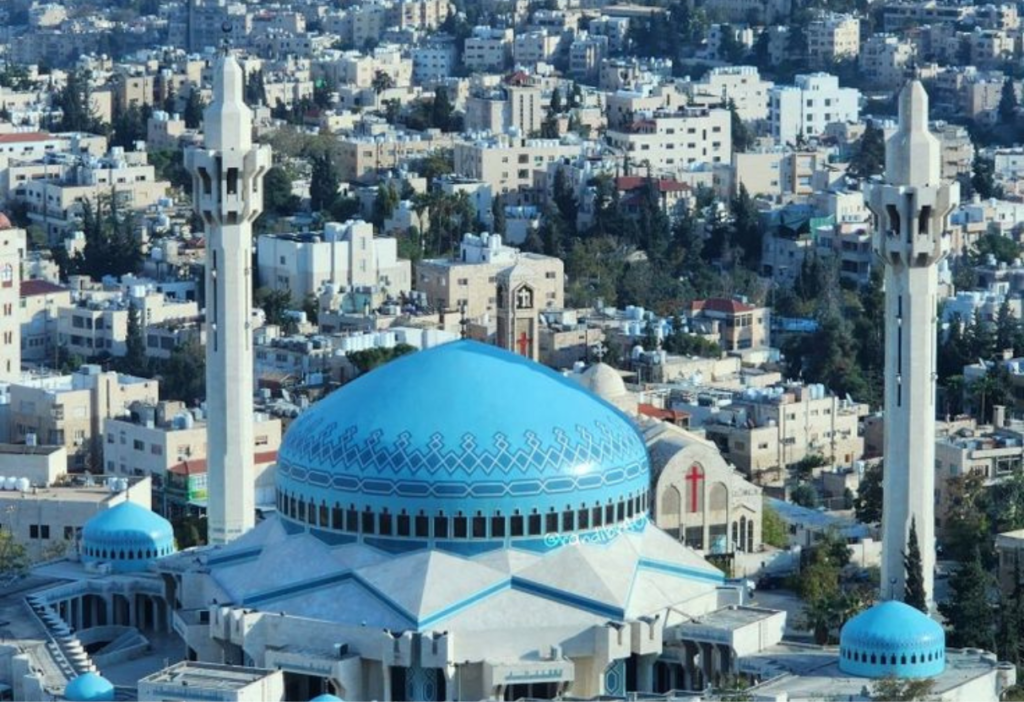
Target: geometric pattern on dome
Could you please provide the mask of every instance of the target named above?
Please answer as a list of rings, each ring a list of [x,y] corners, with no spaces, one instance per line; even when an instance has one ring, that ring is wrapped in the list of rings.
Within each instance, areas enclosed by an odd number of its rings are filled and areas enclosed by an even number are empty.
[[[460,477],[554,473],[562,475],[566,468],[592,464],[604,466],[630,464],[646,460],[644,448],[635,431],[627,430],[615,431],[602,422],[595,422],[593,431],[578,423],[575,428],[576,441],[565,428],[555,427],[551,429],[555,441],[546,445],[536,432],[524,431],[522,446],[514,447],[505,433],[497,432],[487,439],[466,431],[452,440],[438,432],[432,432],[426,445],[413,446],[413,436],[407,431],[400,432],[390,444],[382,443],[383,430],[376,429],[360,440],[358,426],[350,426],[339,432],[337,424],[324,417],[310,416],[309,421],[287,433],[280,451],[283,461],[291,464],[294,478],[295,463],[317,464],[372,475],[391,474]],[[309,473],[326,488],[329,481],[329,474],[313,470]]]
[[[498,498],[506,496],[523,497],[545,494],[556,494],[611,486],[634,479],[644,473],[645,467],[642,461],[636,461],[626,466],[601,473],[576,476],[562,475],[546,479],[529,478],[520,480],[477,482],[449,481],[439,482],[403,480],[391,480],[380,478],[362,478],[346,475],[335,475],[282,462],[278,464],[278,474],[297,483],[305,483],[315,487],[330,487],[337,491],[379,496],[393,495],[414,498],[436,497],[441,498],[473,497],[478,498]]]

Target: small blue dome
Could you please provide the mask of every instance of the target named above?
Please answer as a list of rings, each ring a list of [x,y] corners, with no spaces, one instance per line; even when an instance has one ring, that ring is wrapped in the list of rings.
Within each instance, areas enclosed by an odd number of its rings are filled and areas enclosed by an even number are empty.
[[[627,416],[575,382],[521,356],[478,342],[458,341],[402,357],[345,385],[302,414],[290,427],[279,450],[277,478],[278,510],[287,520],[327,530],[376,537],[420,539],[509,539],[600,528],[627,522],[646,514],[650,483],[645,443]]]
[[[174,553],[174,538],[172,526],[166,519],[139,505],[126,501],[96,515],[84,525],[82,540],[82,562],[109,562],[115,572],[129,572],[146,570],[151,560]]]
[[[115,688],[108,680],[94,672],[89,672],[77,677],[67,684],[64,695],[65,699],[71,702],[108,702],[115,699]]]
[[[345,702],[341,698],[334,695],[325,693],[317,696],[309,701],[311,702]]]
[[[877,604],[848,621],[840,633],[840,669],[849,674],[866,677],[883,677],[891,675],[906,678],[932,677],[941,673],[945,666],[945,634],[941,625],[917,609],[902,602],[893,600]]]

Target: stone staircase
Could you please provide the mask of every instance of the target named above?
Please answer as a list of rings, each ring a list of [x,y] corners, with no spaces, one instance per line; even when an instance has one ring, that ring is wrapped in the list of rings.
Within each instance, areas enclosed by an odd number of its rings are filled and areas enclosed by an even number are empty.
[[[69,627],[60,617],[55,610],[36,596],[30,595],[25,599],[28,605],[50,635],[51,639],[47,646],[69,680],[87,672],[99,672],[82,644]]]

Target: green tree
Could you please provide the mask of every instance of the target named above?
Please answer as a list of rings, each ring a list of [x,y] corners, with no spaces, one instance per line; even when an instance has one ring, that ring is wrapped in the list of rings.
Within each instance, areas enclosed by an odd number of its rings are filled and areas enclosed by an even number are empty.
[[[129,305],[126,340],[126,350],[122,365],[126,374],[142,377],[148,377],[149,371],[149,359],[146,353],[146,347],[144,331],[140,319],[140,311],[135,303]]]
[[[395,81],[391,75],[382,70],[377,70],[374,75],[371,82],[371,87],[378,96],[385,91],[395,87]]]
[[[285,217],[295,214],[301,203],[299,197],[292,192],[292,179],[285,168],[278,166],[274,166],[266,173],[263,183],[263,193],[264,211],[274,216]]]
[[[444,131],[453,131],[454,119],[454,106],[446,88],[440,87],[436,89],[434,100],[430,104],[430,113],[429,122],[431,127]]]
[[[313,212],[329,211],[339,197],[338,193],[341,180],[336,165],[332,156],[328,151],[312,157],[312,170],[310,182],[310,205]]]
[[[25,546],[15,540],[12,532],[8,529],[2,529],[0,533],[0,585],[6,585],[27,574],[30,562]]]
[[[92,108],[91,100],[90,77],[88,71],[74,70],[68,73],[66,84],[57,94],[54,101],[56,107],[61,113],[61,118],[57,127],[58,131],[67,132],[77,131],[84,132],[92,132],[99,131],[100,124]]]
[[[884,133],[882,129],[869,121],[858,143],[857,149],[850,163],[848,171],[852,176],[860,178],[867,178],[882,174],[885,168],[885,146]]]
[[[549,105],[550,105],[550,111],[555,114],[561,114],[565,108],[563,102],[561,90],[556,86],[553,90]]]
[[[206,365],[204,348],[194,340],[178,346],[172,351],[169,359],[161,365],[159,376],[161,400],[178,400],[189,406],[197,406],[205,397],[205,374]]]
[[[1018,665],[1024,660],[1022,653],[1021,633],[1024,629],[1024,583],[1020,580],[1024,576],[1021,572],[1020,562],[1016,559],[1014,571],[1014,586],[1011,594],[1007,596],[1001,593],[1000,599],[999,614],[996,636],[996,651],[1000,659]]]
[[[112,121],[112,129],[113,133],[110,139],[110,146],[118,146],[130,151],[134,150],[135,142],[146,141],[148,129],[148,120],[152,113],[152,109],[147,105],[140,107],[133,102],[129,107],[117,111]]]
[[[1014,125],[1017,118],[1017,112],[1019,108],[1019,102],[1012,76],[1007,76],[1003,83],[1000,100],[998,106],[998,114],[1001,122],[1005,125]]]
[[[916,519],[912,518],[908,539],[907,550],[904,554],[905,582],[904,602],[918,609],[928,615],[927,597],[924,582],[923,566],[916,526]]]
[[[994,649],[994,612],[989,596],[989,591],[992,584],[992,577],[983,564],[980,549],[975,545],[971,558],[959,566],[950,579],[950,595],[947,600],[939,605],[939,610],[945,619],[949,632],[947,637],[948,645],[953,648],[977,648],[990,651]]]
[[[999,198],[1003,196],[1002,188],[995,183],[995,168],[993,159],[985,157],[978,153],[973,159],[973,172],[970,183],[973,191],[983,199]]]
[[[504,236],[506,228],[506,217],[505,206],[500,195],[493,198],[492,203],[492,217],[493,223],[491,228],[493,233]]]
[[[881,524],[882,518],[883,488],[883,463],[879,462],[866,468],[860,482],[854,502],[854,509],[858,521],[867,524]]]
[[[187,128],[194,129],[200,128],[202,122],[205,105],[200,93],[198,89],[194,88],[189,92],[184,109],[182,113],[182,118]]]
[[[399,203],[399,195],[391,182],[385,185],[378,186],[373,206],[373,214],[372,221],[377,226],[378,230],[382,230],[386,219],[390,218]]]
[[[730,100],[728,105],[731,115],[731,121],[732,143],[734,152],[740,153],[748,150],[754,145],[755,139],[753,132],[741,118],[734,101]]]
[[[289,321],[285,314],[293,307],[292,297],[288,290],[275,289],[267,287],[260,287],[255,291],[253,299],[254,305],[264,311],[267,323],[283,327],[287,326]]]
[[[819,500],[819,496],[817,491],[814,486],[808,483],[801,483],[792,491],[790,499],[794,503],[803,507],[814,508],[818,506]]]
[[[428,183],[441,176],[449,174],[454,172],[454,161],[453,152],[449,149],[439,149],[431,152],[416,162],[415,169]]]
[[[347,358],[360,374],[368,372],[395,359],[416,351],[414,346],[399,343],[392,348],[381,348],[377,347],[347,354]]]
[[[765,499],[762,508],[762,539],[764,543],[777,548],[787,548],[789,543],[787,526],[785,522]]]
[[[995,341],[997,353],[1009,349],[1014,349],[1014,343],[1020,330],[1020,325],[1013,313],[1008,298],[1005,297],[998,310],[995,324],[996,328]]]
[[[877,702],[912,702],[930,699],[934,686],[934,682],[931,678],[917,679],[900,678],[893,676],[889,676],[873,681],[871,688],[871,699]]]
[[[737,194],[730,203],[733,220],[732,227],[734,233],[732,238],[733,242],[742,249],[743,261],[751,270],[758,270],[761,258],[763,230],[760,219],[760,213],[745,186],[741,184]]]

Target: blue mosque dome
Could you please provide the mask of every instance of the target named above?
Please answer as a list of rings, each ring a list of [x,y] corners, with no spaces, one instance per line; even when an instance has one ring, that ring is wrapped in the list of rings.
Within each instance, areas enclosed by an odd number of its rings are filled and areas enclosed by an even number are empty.
[[[106,679],[95,672],[88,672],[75,678],[66,685],[64,696],[69,702],[107,702],[115,699],[115,687]]]
[[[945,634],[941,625],[917,609],[899,601],[887,601],[878,604],[854,617],[845,624],[840,635],[840,670],[851,675],[875,678],[889,676],[905,678],[919,678],[932,677],[943,672],[945,665]]]
[[[277,481],[278,512],[291,524],[372,543],[405,540],[416,543],[466,541],[551,540],[551,536],[640,523],[648,508],[649,467],[645,443],[627,416],[574,381],[521,356],[474,341],[458,341],[402,357],[347,384],[304,413],[290,427],[279,450]]]
[[[343,699],[334,695],[325,693],[317,696],[309,701],[311,702],[344,702]]]
[[[125,501],[92,517],[84,526],[82,540],[82,559],[84,563],[100,562],[110,563],[115,572],[145,571],[153,559],[172,554],[175,550],[173,530],[169,522],[152,511],[134,503]]]

